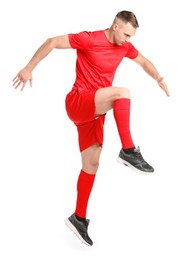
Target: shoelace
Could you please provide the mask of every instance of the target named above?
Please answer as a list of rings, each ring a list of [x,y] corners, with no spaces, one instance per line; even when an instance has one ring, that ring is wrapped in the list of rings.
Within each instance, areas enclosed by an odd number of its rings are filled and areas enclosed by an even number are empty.
[[[139,145],[138,147],[134,149],[134,151],[136,154],[136,156],[143,159],[143,155],[142,157]]]

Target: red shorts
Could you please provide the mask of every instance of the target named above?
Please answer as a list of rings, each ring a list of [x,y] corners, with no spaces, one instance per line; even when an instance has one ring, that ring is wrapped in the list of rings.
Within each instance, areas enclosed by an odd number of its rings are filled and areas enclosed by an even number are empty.
[[[80,151],[82,151],[94,144],[99,143],[102,147],[103,141],[103,135],[104,131],[103,130],[105,118],[105,114],[98,117],[95,117],[95,94],[97,90],[92,90],[88,92],[83,92],[79,93],[75,90],[72,90],[67,94],[65,102],[66,106],[66,110],[69,117],[74,123],[77,127],[78,135],[79,147]]]

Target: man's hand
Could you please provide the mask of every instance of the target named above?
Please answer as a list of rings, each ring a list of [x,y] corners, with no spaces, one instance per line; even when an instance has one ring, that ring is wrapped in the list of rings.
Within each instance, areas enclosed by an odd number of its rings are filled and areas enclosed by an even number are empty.
[[[157,82],[159,86],[163,89],[168,97],[170,96],[168,88],[166,84],[163,79],[165,78],[162,77],[158,79]]]
[[[14,77],[13,81],[13,85],[16,90],[20,85],[21,87],[20,91],[21,90],[22,92],[27,82],[28,81],[29,81],[31,88],[32,86],[32,80],[33,80],[32,76],[32,72],[26,67],[24,68],[18,72],[18,74]]]

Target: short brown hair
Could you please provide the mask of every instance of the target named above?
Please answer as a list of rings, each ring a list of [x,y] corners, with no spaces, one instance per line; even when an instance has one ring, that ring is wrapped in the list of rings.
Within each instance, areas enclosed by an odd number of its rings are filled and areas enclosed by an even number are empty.
[[[117,13],[116,18],[117,18],[121,20],[126,23],[130,23],[134,28],[138,28],[139,26],[137,19],[134,13],[130,11],[124,11],[126,10],[122,11],[121,11]]]

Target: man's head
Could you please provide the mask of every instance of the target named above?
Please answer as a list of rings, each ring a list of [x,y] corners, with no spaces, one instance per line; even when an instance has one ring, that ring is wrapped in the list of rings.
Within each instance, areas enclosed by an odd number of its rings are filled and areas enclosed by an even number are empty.
[[[122,11],[118,13],[117,14],[110,29],[111,29],[111,34],[110,34],[112,42],[118,45],[121,45],[127,42],[129,42],[131,37],[135,35],[136,31],[136,30],[139,26],[137,19],[134,13],[133,13],[129,11]]]
[[[135,29],[139,27],[139,25],[136,17],[134,13],[129,11],[120,11],[122,12],[118,12],[115,18],[115,20],[119,22],[119,20],[120,20],[125,23],[127,23],[125,24],[129,23],[131,24],[134,29],[135,27]]]

